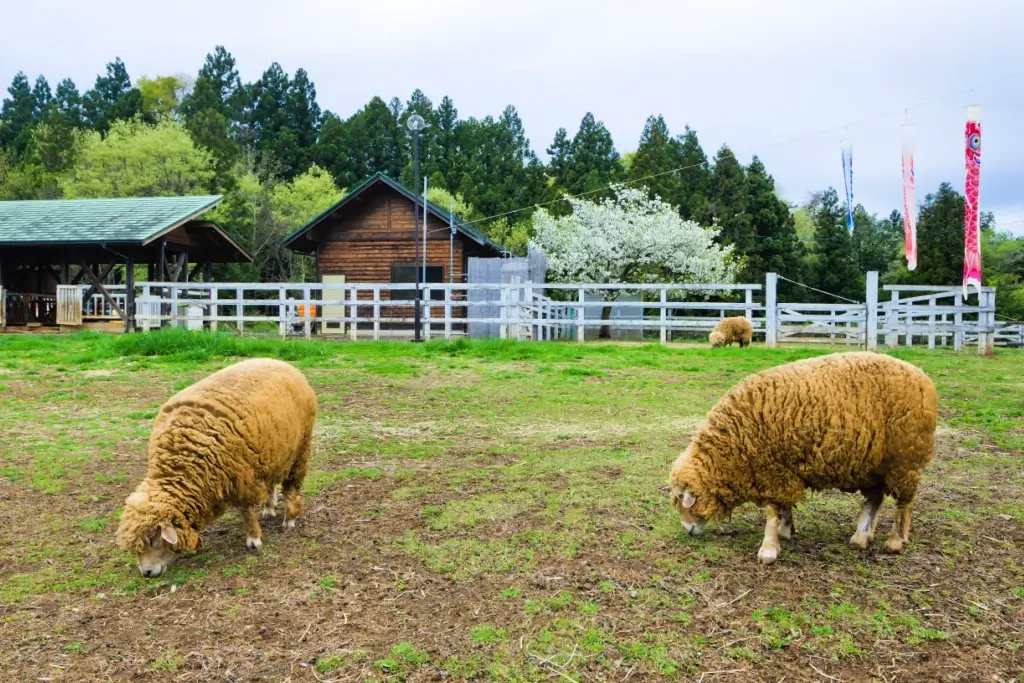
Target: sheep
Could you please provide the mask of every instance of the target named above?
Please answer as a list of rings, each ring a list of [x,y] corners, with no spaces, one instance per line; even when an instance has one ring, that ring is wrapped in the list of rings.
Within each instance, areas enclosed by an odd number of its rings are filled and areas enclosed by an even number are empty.
[[[908,542],[911,510],[923,472],[933,456],[937,418],[937,394],[933,383],[923,371],[904,361],[872,352],[846,352],[797,361],[752,374],[730,390],[711,411],[669,473],[670,503],[680,515],[684,530],[698,536],[710,519],[728,518],[734,508],[748,501],[766,508],[765,536],[757,556],[762,565],[774,562],[780,550],[778,536],[788,539],[793,535],[792,506],[803,498],[805,487],[814,490],[836,489],[848,493],[861,492],[865,499],[850,546],[864,551],[874,533],[879,510],[886,493],[894,498],[897,506],[894,524],[884,549],[898,554]]]
[[[725,318],[719,321],[709,336],[709,342],[713,348],[730,345],[736,341],[741,348],[749,346],[752,338],[752,323],[746,318],[741,316]]]
[[[126,500],[116,537],[118,546],[137,555],[140,574],[151,578],[162,574],[180,551],[196,551],[203,545],[199,533],[233,505],[239,509],[246,528],[246,547],[254,551],[262,548],[262,534],[255,507],[262,504],[262,517],[276,517],[276,486],[281,483],[284,502],[284,528],[292,529],[303,508],[301,489],[307,470],[317,409],[317,397],[301,372],[285,362],[269,359],[249,359],[224,368],[174,395],[162,406],[156,418],[148,444],[148,464],[146,476]]]

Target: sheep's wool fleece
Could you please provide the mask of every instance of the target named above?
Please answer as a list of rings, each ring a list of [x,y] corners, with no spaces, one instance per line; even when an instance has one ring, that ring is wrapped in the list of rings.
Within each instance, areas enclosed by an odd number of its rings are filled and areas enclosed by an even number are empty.
[[[674,486],[691,482],[709,495],[703,502],[709,515],[722,514],[740,503],[794,502],[802,498],[805,486],[817,490],[834,488],[849,492],[881,487],[891,494],[913,497],[924,468],[933,455],[938,401],[933,383],[924,372],[909,363],[878,353],[852,352],[812,358],[768,369],[747,377],[728,392],[710,412],[692,440],[690,447],[674,464],[669,480]]]
[[[708,340],[715,346],[728,345],[735,342],[743,346],[750,345],[752,337],[752,323],[747,318],[740,316],[723,318],[717,323]]]
[[[230,504],[262,504],[270,483],[285,481],[296,462],[308,456],[317,410],[317,398],[303,374],[288,363],[270,359],[249,359],[223,369],[177,393],[162,405],[149,438],[147,475],[137,490],[145,491],[155,502],[169,505],[176,510],[175,526],[187,524],[193,528],[184,528],[186,549],[199,541],[194,534],[225,511]],[[141,530],[133,527],[150,525],[151,521],[124,515],[118,535],[125,546],[138,545]]]

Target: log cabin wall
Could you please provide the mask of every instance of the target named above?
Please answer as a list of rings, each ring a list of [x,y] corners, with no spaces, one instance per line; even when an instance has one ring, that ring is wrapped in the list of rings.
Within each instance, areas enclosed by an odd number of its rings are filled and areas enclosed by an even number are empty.
[[[317,242],[317,277],[320,281],[324,275],[344,275],[347,283],[392,283],[392,265],[416,265],[416,234],[422,235],[422,205],[418,221],[413,202],[384,184],[367,191],[336,217],[329,219],[316,229],[314,238]],[[427,267],[442,267],[443,282],[464,283],[468,257],[484,251],[475,243],[457,232],[452,247],[453,268],[449,269],[449,225],[428,212],[426,257]],[[382,307],[381,315],[385,317],[413,317],[413,306]],[[443,307],[431,307],[431,317],[444,317]],[[453,316],[464,317],[464,310],[454,309]],[[360,292],[360,298],[371,298],[371,292]],[[381,299],[390,299],[389,292],[382,292]]]

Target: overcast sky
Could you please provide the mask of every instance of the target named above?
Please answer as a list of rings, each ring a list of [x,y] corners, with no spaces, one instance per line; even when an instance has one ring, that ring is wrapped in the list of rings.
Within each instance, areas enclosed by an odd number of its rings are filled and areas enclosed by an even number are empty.
[[[542,157],[558,126],[574,132],[587,110],[610,127],[620,154],[635,148],[647,115],[662,113],[674,132],[695,128],[708,155],[727,142],[744,162],[759,154],[788,200],[801,201],[812,191],[833,185],[842,193],[840,140],[853,139],[856,200],[880,215],[902,206],[899,129],[905,121],[916,125],[918,200],[944,180],[963,191],[964,106],[981,104],[983,124],[982,209],[994,211],[1002,227],[1024,235],[1024,65],[1024,2],[1011,0],[723,0],[644,2],[525,0],[504,3],[464,0],[366,2],[315,0],[266,1],[180,0],[174,3],[0,0],[0,78],[7,84],[18,70],[56,82],[70,76],[84,92],[114,56],[122,57],[133,77],[195,72],[215,45],[222,44],[236,56],[243,80],[254,80],[274,60],[290,72],[304,67],[315,81],[320,107],[348,116],[373,96],[406,98],[418,86],[435,102],[450,95],[462,117],[496,115],[510,102],[518,108],[533,147]]]

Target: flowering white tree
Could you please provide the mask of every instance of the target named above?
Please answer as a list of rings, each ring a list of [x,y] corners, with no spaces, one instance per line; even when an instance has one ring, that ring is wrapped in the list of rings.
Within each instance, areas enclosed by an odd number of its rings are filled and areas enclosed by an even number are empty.
[[[557,218],[540,209],[534,216],[535,239],[531,242],[546,253],[548,274],[552,281],[632,284],[649,283],[724,283],[732,281],[736,271],[731,247],[722,247],[714,241],[719,231],[681,218],[675,208],[657,198],[651,200],[646,190],[617,186],[614,197],[597,202],[565,197],[572,207],[572,214]],[[618,291],[606,290],[604,299],[612,300],[618,296]],[[610,318],[611,306],[603,309],[602,319]]]

